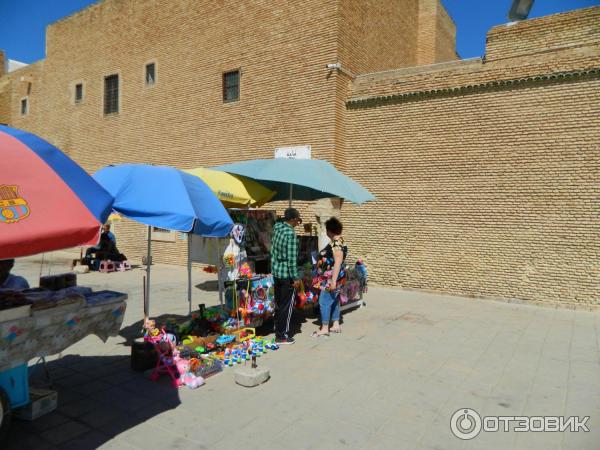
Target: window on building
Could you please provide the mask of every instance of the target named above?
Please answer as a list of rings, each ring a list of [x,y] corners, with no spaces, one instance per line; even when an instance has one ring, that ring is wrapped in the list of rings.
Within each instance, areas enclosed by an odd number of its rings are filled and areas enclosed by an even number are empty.
[[[172,242],[176,242],[176,232],[158,227],[153,226],[152,229],[151,240],[153,241]]]
[[[79,83],[75,85],[75,103],[81,103],[83,99],[83,84],[81,83]]]
[[[21,115],[24,116],[28,114],[28,100],[27,98],[23,98],[21,101]]]
[[[148,63],[150,64],[146,64],[145,77],[145,81],[146,85],[151,85],[155,84],[156,78],[156,70],[155,63]]]
[[[104,78],[104,114],[110,114],[119,112],[119,75],[111,75]]]
[[[223,102],[230,102],[239,100],[240,94],[240,70],[228,72],[223,74]]]

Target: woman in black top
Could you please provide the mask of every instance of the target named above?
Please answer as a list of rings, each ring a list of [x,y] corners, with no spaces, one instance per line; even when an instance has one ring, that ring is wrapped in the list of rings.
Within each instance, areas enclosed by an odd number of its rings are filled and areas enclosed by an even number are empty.
[[[347,247],[342,236],[343,225],[337,218],[333,217],[325,222],[327,234],[330,239],[330,243],[320,252],[320,258],[317,264],[317,279],[319,280],[321,291],[319,297],[319,303],[321,315],[321,328],[313,333],[312,337],[328,336],[330,332],[341,333],[340,318],[340,302],[339,304],[340,291],[346,280],[346,272],[345,261],[347,254]],[[329,327],[330,321],[334,323]]]

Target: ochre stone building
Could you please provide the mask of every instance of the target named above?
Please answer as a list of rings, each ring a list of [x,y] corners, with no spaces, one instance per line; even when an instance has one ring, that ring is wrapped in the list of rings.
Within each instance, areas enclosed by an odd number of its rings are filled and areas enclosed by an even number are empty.
[[[0,77],[0,122],[37,133],[61,148],[91,173],[108,164],[135,162],[173,165],[182,168],[205,166],[273,155],[273,148],[290,145],[311,145],[315,157],[329,160],[376,195],[378,201],[358,207],[344,202],[340,212],[353,255],[365,257],[374,283],[462,295],[527,301],[555,305],[595,307],[600,303],[600,8],[596,7],[496,27],[489,31],[485,58],[459,61],[454,49],[455,26],[438,0],[227,1],[105,0],[48,27],[46,59]],[[120,248],[129,255],[140,256],[144,250],[145,228],[125,221],[116,225]],[[155,260],[178,263],[185,261],[185,242],[175,235],[155,244]],[[233,74],[234,101],[224,101],[225,78]],[[112,79],[118,82],[118,98],[105,95]],[[302,205],[308,221],[312,206]],[[325,65],[339,63],[340,69],[327,69]]]

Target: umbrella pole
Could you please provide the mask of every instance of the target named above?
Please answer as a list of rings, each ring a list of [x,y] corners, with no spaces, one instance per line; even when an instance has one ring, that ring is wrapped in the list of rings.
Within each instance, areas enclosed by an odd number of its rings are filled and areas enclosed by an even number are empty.
[[[217,238],[217,255],[218,259],[217,263],[218,283],[219,299],[221,310],[223,310],[224,300],[223,302],[224,290],[224,286],[222,276],[223,258],[221,253],[220,240],[221,239]]]
[[[192,305],[192,275],[191,252],[191,235],[189,232],[187,237],[188,247],[188,256],[187,260],[188,280],[188,312],[191,317]]]
[[[293,184],[290,183],[289,188],[289,206],[291,209],[292,205],[293,189]]]
[[[150,316],[149,302],[150,296],[150,278],[152,261],[151,250],[151,239],[152,227],[148,225],[147,244],[147,256],[146,265],[147,265],[146,269],[147,273],[146,282],[146,292],[145,303],[146,315]]]
[[[144,318],[144,327],[146,323],[146,322],[148,319],[149,318],[147,313],[146,304],[146,276],[143,276],[143,298]]]

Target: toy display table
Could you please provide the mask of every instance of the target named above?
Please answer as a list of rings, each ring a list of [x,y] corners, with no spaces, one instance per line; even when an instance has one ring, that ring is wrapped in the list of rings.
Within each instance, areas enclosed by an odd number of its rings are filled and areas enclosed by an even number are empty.
[[[127,295],[109,292],[108,298],[101,292],[90,296],[85,304],[59,306],[38,312],[31,316],[16,318],[0,322],[0,442],[10,425],[11,409],[29,404],[28,361],[36,357],[43,357],[59,353],[90,334],[94,334],[105,342],[109,336],[116,336],[120,330],[126,308]]]
[[[25,317],[0,323],[0,371],[16,367],[36,357],[43,357],[59,353],[88,335],[95,334],[105,342],[109,336],[116,336],[121,326],[126,308],[126,297],[124,293],[121,297],[110,303],[100,304],[92,306],[84,305],[74,309],[70,306],[65,308],[56,307],[30,317]]]

